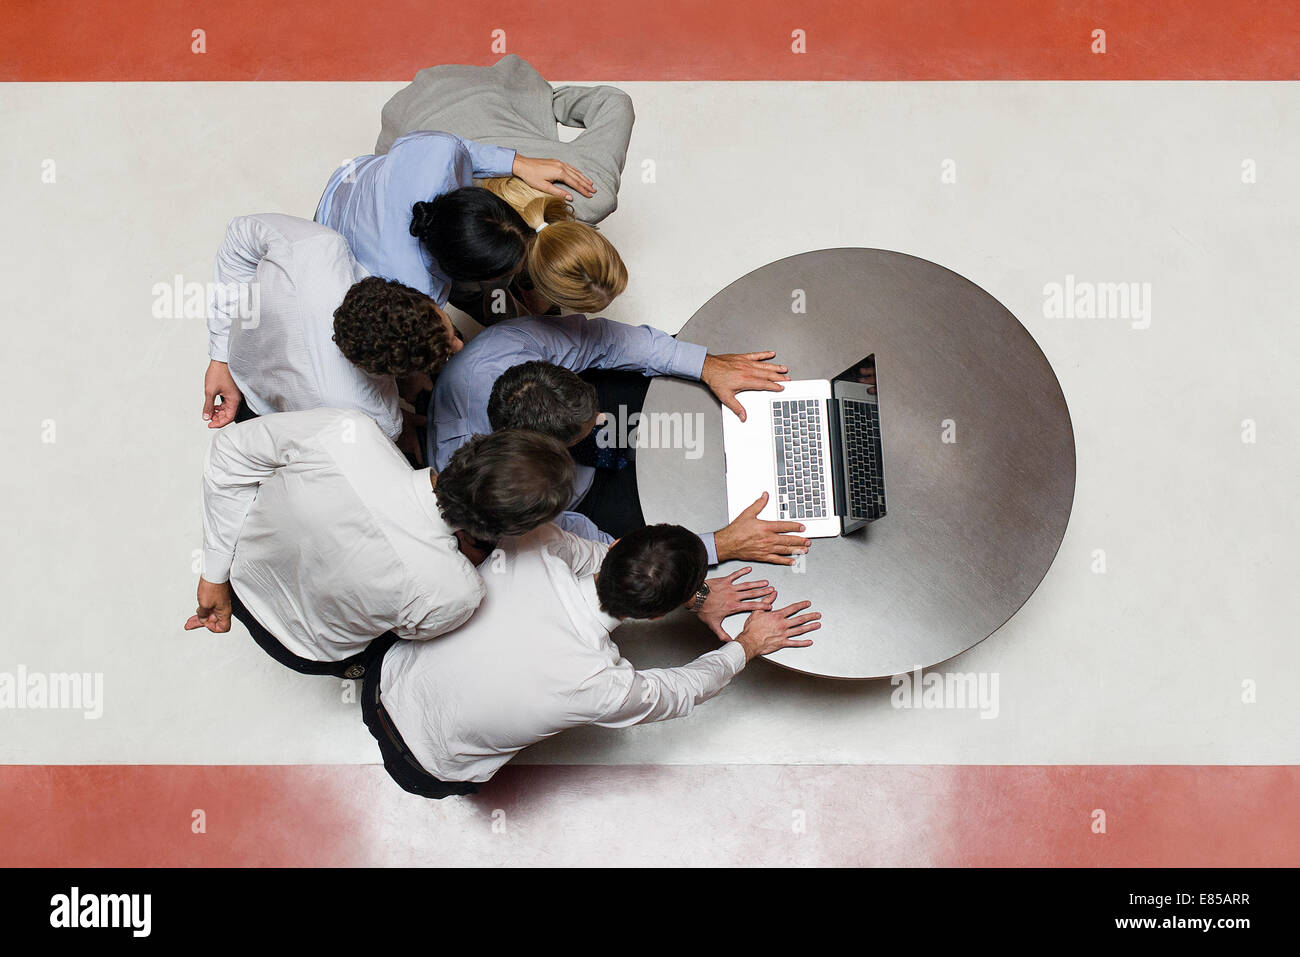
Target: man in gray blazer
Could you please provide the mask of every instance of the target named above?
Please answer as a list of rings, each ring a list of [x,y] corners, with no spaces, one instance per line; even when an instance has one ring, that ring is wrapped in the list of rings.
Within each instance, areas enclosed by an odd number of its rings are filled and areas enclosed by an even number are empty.
[[[579,221],[597,223],[616,209],[619,185],[635,117],[631,97],[612,86],[563,86],[554,88],[526,61],[511,53],[490,67],[439,65],[419,71],[412,83],[392,97],[383,109],[381,130],[374,153],[385,154],[396,138],[418,130],[439,130],[478,142],[517,150],[521,155],[553,157],[579,169],[597,184],[595,195],[589,199],[575,192],[572,205]],[[584,129],[572,142],[564,143],[558,139],[557,124]]]

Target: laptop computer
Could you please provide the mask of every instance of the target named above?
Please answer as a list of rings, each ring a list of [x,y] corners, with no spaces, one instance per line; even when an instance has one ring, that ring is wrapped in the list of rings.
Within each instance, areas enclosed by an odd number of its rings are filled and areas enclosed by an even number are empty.
[[[722,411],[729,521],[754,502],[765,491],[770,496],[760,518],[804,523],[807,537],[832,537],[856,531],[886,515],[886,505],[876,364],[874,352],[830,380],[797,380],[785,383],[783,392],[751,391],[736,395],[748,415],[744,423],[725,406]]]

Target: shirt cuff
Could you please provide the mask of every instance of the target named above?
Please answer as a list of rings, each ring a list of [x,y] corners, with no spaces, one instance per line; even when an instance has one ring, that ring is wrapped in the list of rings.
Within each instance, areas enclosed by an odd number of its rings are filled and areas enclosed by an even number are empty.
[[[221,584],[229,580],[231,566],[233,562],[233,554],[205,546],[202,553],[201,566],[201,574],[204,579],[213,584]]]
[[[219,337],[210,335],[209,342],[209,356],[211,360],[224,363],[228,363],[228,336],[223,336]]]
[[[507,148],[480,144],[482,151],[478,159],[483,163],[483,169],[492,176],[500,176],[507,177],[513,175],[513,167],[516,154],[516,150]]]
[[[745,650],[738,642],[734,640],[724,643],[721,650],[724,656],[729,658],[730,662],[734,665],[736,674],[745,668],[748,659]]]
[[[715,539],[715,533],[710,532],[699,536],[706,549],[708,565],[713,566],[718,564],[719,560],[717,555]]]
[[[703,346],[687,342],[676,341],[674,352],[668,367],[669,374],[679,377],[695,380],[700,380],[704,363],[707,356],[707,349]]]

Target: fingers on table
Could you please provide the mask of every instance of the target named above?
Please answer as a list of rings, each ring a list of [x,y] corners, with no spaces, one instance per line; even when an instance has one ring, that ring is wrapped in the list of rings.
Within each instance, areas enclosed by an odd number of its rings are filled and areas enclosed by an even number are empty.
[[[777,536],[769,546],[776,553],[784,555],[793,555],[806,553],[808,546],[805,539],[788,536]]]
[[[806,600],[793,603],[777,610],[775,613],[785,618],[789,618],[806,609],[811,606],[811,601]]]
[[[775,533],[797,532],[801,532],[806,530],[805,526],[797,521],[763,520],[767,531]]]

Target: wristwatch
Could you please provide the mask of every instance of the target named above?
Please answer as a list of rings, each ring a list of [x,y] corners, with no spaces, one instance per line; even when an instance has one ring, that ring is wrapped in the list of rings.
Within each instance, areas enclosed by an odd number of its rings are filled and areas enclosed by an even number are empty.
[[[701,583],[700,587],[691,598],[686,605],[687,610],[694,613],[698,612],[707,599],[710,593],[710,589],[707,581]]]

